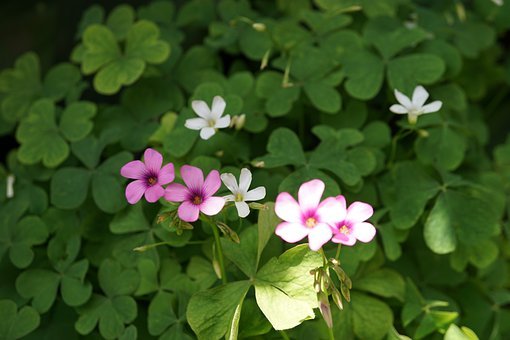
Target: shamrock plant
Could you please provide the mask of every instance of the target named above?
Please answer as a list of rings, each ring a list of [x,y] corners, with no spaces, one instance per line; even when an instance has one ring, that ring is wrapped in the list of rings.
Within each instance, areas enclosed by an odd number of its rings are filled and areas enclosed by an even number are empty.
[[[510,285],[508,239],[510,232],[510,138],[508,134],[510,1],[282,0],[277,1],[233,0],[148,1],[136,6],[117,1],[87,7],[41,2],[35,7],[1,5],[5,30],[0,61],[0,141],[5,150],[0,159],[0,339],[280,339],[510,339]]]

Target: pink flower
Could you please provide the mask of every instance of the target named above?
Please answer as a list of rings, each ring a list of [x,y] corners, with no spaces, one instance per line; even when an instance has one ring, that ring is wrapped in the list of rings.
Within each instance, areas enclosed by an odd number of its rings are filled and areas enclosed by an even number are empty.
[[[346,201],[344,196],[340,195],[335,198],[342,206],[346,214],[343,221],[335,224],[334,233],[332,240],[333,242],[351,246],[355,244],[357,240],[364,242],[369,242],[374,238],[376,231],[375,227],[371,224],[365,221],[373,215],[373,209],[371,205],[361,202],[353,202],[346,211]]]
[[[121,168],[120,172],[122,176],[131,179],[136,179],[126,187],[125,193],[127,201],[131,204],[137,203],[144,194],[147,201],[152,203],[155,202],[164,195],[164,189],[161,185],[166,185],[174,180],[174,165],[170,163],[162,167],[163,158],[160,153],[148,147],[144,153],[144,163],[138,160],[132,161],[126,164]]]
[[[220,212],[225,204],[225,200],[221,197],[211,196],[217,192],[221,185],[220,175],[218,171],[214,170],[210,172],[204,182],[204,179],[202,170],[193,166],[185,165],[180,168],[181,176],[187,186],[176,183],[170,184],[165,190],[165,197],[168,201],[177,202],[182,202],[178,209],[178,215],[183,221],[192,222],[198,220],[200,212],[210,216],[215,215]]]
[[[287,192],[280,193],[276,199],[275,210],[276,214],[284,221],[277,226],[275,231],[277,235],[287,242],[292,243],[299,241],[308,235],[309,245],[310,249],[317,251],[326,243],[330,240],[333,234],[331,226],[343,220],[345,213],[345,205],[333,197],[330,197],[320,202],[325,186],[323,181],[315,179],[308,182],[303,183],[299,189],[298,196],[299,203]]]

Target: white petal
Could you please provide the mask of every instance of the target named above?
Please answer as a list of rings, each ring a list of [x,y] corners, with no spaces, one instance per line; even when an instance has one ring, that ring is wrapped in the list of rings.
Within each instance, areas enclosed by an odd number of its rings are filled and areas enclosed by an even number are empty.
[[[208,126],[208,124],[206,120],[202,118],[190,118],[192,119],[187,119],[185,123],[185,127],[186,127],[193,130],[199,130],[204,128]]]
[[[200,132],[200,137],[205,140],[209,139],[212,136],[216,133],[216,130],[214,128],[210,127],[204,127],[206,128],[202,128]]]
[[[191,104],[193,109],[197,115],[205,119],[210,119],[211,117],[211,112],[205,101],[197,100],[191,102]]]
[[[266,191],[265,187],[261,187],[258,187],[249,191],[245,194],[244,199],[246,201],[255,201],[263,199],[266,195]]]
[[[238,188],[237,182],[234,175],[230,173],[224,173],[220,175],[221,179],[227,188],[235,195],[239,190],[239,186]]]
[[[403,106],[399,104],[394,104],[390,107],[390,111],[397,114],[406,114],[408,113],[408,109]]]
[[[407,108],[409,108],[411,105],[412,104],[410,99],[402,93],[396,89],[395,88],[394,93],[396,98],[400,104]]]
[[[428,113],[435,112],[440,110],[442,106],[442,102],[440,101],[435,101],[433,102],[428,104],[424,106],[423,105],[422,112],[424,113]]]
[[[230,194],[231,195],[227,195],[222,198],[224,198],[226,202],[234,201],[235,200],[235,196]]]
[[[245,168],[242,168],[241,171],[239,181],[239,188],[241,192],[246,193],[248,190],[250,186],[252,179],[252,175],[249,169]]]
[[[243,218],[247,216],[249,216],[248,215],[250,211],[248,204],[245,202],[235,202],[235,205],[237,209],[239,217]]]
[[[215,124],[215,128],[224,128],[229,127],[231,120],[231,119],[230,115],[225,115],[227,116],[222,117],[217,120]]]
[[[223,98],[219,96],[214,96],[211,110],[211,114],[214,119],[216,119],[220,118],[224,111],[226,106],[226,103]]]
[[[416,107],[421,108],[429,97],[429,93],[427,92],[423,86],[418,86],[414,89],[412,97],[412,104]]]

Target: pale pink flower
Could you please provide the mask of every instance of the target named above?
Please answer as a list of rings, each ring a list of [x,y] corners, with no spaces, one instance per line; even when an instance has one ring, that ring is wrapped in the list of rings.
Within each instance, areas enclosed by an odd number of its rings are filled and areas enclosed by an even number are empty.
[[[317,251],[326,243],[330,240],[333,234],[331,226],[343,220],[345,216],[345,208],[338,200],[333,197],[327,198],[321,202],[321,198],[325,188],[325,183],[318,179],[316,179],[303,183],[300,187],[298,193],[298,199],[299,203],[287,192],[280,193],[276,199],[275,208],[276,214],[284,221],[277,226],[275,231],[277,235],[287,242],[294,243],[299,241],[308,236],[309,245],[310,249]]]
[[[375,227],[371,224],[365,221],[373,215],[373,209],[371,205],[361,202],[353,202],[346,210],[346,201],[344,196],[340,195],[335,198],[341,205],[346,214],[343,220],[335,224],[334,233],[332,240],[333,242],[351,246],[355,244],[357,240],[364,242],[370,242],[374,237],[376,233]]]
[[[220,176],[218,171],[214,170],[210,172],[204,182],[204,178],[202,170],[196,167],[188,165],[181,166],[181,176],[186,185],[175,183],[170,184],[165,190],[165,199],[172,202],[182,202],[178,209],[178,215],[181,220],[188,222],[193,222],[198,220],[200,211],[206,215],[212,216],[217,214],[221,211],[225,204],[225,198],[213,196],[221,186]]]
[[[163,159],[162,155],[158,152],[148,147],[144,153],[144,163],[139,160],[132,161],[126,164],[121,168],[120,172],[122,176],[131,179],[136,179],[126,187],[125,193],[127,201],[131,204],[137,203],[145,193],[145,199],[151,203],[155,202],[164,195],[164,189],[161,185],[166,185],[174,180],[174,165],[170,163],[162,167]]]

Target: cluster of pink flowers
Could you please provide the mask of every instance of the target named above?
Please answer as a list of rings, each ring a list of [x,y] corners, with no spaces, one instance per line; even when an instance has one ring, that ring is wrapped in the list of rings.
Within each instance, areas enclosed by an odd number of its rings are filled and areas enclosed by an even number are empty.
[[[121,175],[127,178],[135,180],[126,187],[126,198],[130,204],[136,204],[144,195],[148,202],[155,202],[164,196],[168,201],[175,202],[182,202],[178,209],[178,214],[181,219],[187,222],[193,222],[197,220],[200,212],[211,216],[220,212],[225,204],[225,199],[221,197],[213,196],[221,186],[220,173],[216,170],[211,171],[207,176],[205,180],[201,169],[188,165],[181,166],[180,174],[186,186],[176,183],[171,183],[175,178],[175,171],[172,162],[162,167],[163,157],[159,152],[149,148],[144,152],[144,162],[137,160],[129,162],[121,168]],[[168,185],[165,189],[162,185]]]
[[[369,204],[361,202],[354,202],[347,208],[345,196],[329,197],[321,201],[325,186],[321,180],[316,179],[303,183],[299,189],[297,202],[288,192],[283,192],[278,195],[275,205],[275,213],[284,221],[276,227],[276,234],[288,243],[295,243],[308,236],[309,245],[310,249],[317,251],[326,243],[330,241],[350,246],[355,244],[356,240],[363,242],[369,242],[374,238],[376,230],[373,225],[365,221],[373,215],[373,208]]]

